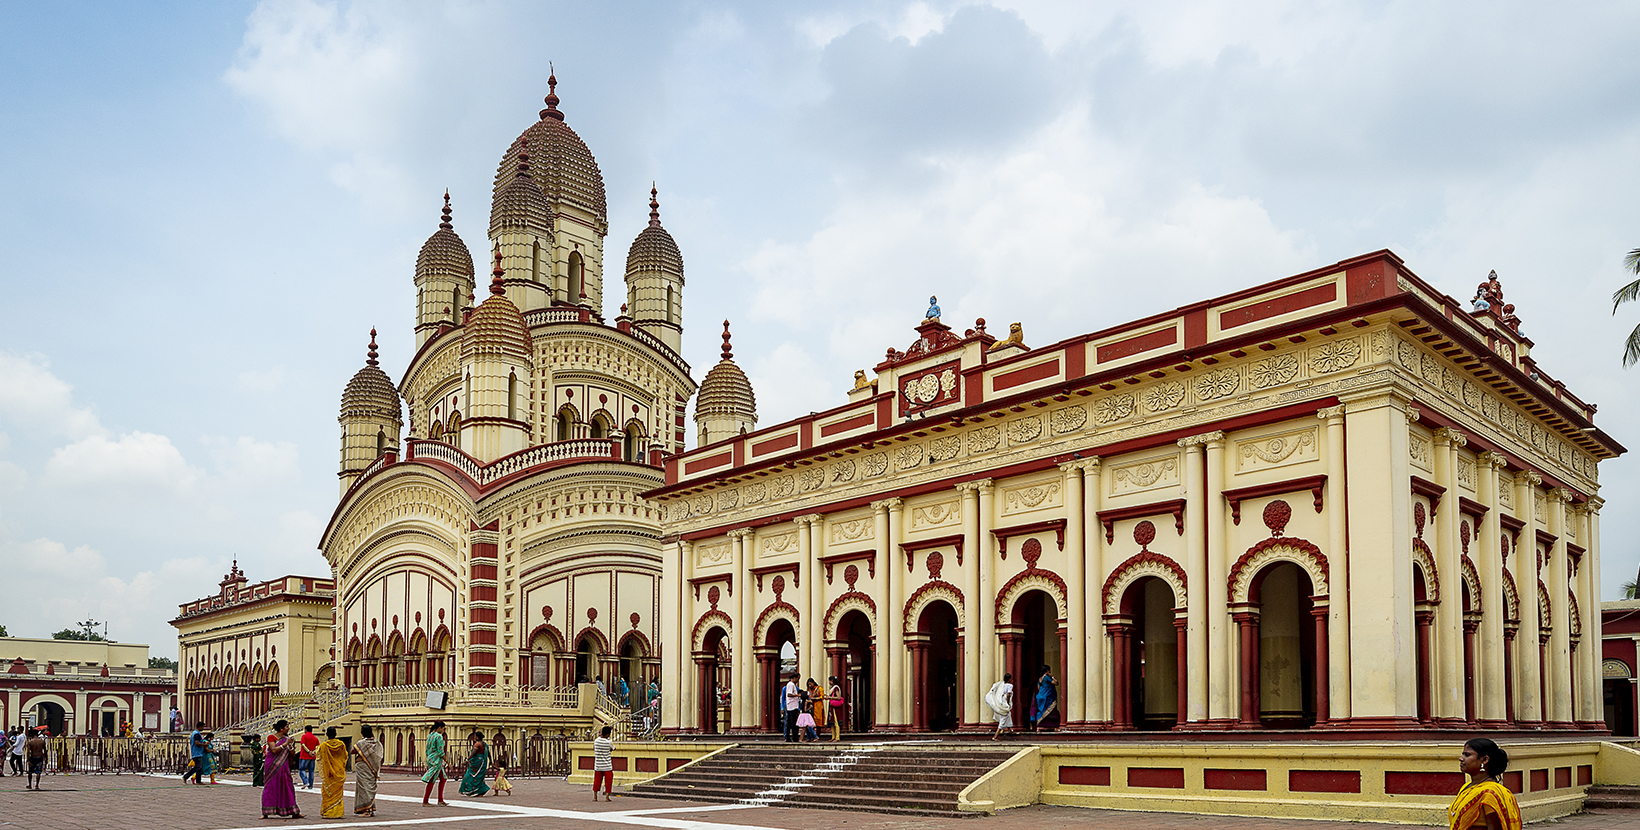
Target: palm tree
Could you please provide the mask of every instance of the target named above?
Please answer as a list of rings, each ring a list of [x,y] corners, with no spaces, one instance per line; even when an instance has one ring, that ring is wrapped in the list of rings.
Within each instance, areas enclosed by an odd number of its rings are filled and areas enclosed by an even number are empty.
[[[1626,339],[1623,363],[1625,367],[1631,366],[1640,360],[1640,326],[1636,326]],[[1623,303],[1640,299],[1640,279],[1636,279],[1616,291],[1613,296],[1614,306],[1613,315]],[[1640,276],[1640,247],[1629,252],[1624,260],[1625,270]]]
[[[1640,593],[1640,585],[1635,581],[1632,580],[1623,584],[1621,588],[1622,598],[1630,600],[1638,598],[1636,593]]]

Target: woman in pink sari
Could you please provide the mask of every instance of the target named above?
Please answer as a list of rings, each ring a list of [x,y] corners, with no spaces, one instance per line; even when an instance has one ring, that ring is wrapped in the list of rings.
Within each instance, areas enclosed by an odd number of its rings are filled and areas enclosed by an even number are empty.
[[[290,770],[291,759],[298,743],[288,736],[289,724],[285,719],[274,723],[274,729],[267,742],[264,764],[265,781],[262,798],[262,810],[264,820],[276,816],[287,818],[302,818],[296,804],[295,793]]]

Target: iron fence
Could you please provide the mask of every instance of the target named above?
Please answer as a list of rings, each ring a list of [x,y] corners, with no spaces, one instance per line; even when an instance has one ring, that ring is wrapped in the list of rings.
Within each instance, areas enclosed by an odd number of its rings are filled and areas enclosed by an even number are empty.
[[[149,773],[179,775],[188,767],[190,756],[188,736],[167,734],[148,737],[57,736],[48,741],[47,771],[52,774],[122,774]],[[226,770],[231,753],[225,749],[218,752],[219,770]]]
[[[570,736],[563,734],[547,734],[540,731],[527,735],[521,730],[512,738],[500,730],[486,737],[491,757],[491,770],[504,765],[510,778],[554,777],[568,775],[571,771]],[[453,779],[464,775],[469,761],[470,732],[452,727],[446,742],[445,755],[445,774]],[[419,774],[426,770],[425,737],[412,735],[407,743],[408,754],[394,768]]]

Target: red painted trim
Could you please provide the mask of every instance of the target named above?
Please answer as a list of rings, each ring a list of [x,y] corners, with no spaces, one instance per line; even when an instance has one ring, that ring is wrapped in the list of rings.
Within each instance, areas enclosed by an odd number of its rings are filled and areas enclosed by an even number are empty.
[[[1462,514],[1474,516],[1478,518],[1484,517],[1491,507],[1460,495],[1458,502]]]
[[[1239,308],[1219,312],[1219,329],[1223,331],[1334,301],[1337,296],[1336,282],[1321,285]]]
[[[793,576],[793,588],[800,588],[800,562],[789,563],[749,569],[749,573],[756,578],[756,588],[761,592],[763,585],[763,576],[790,571]]]
[[[1204,788],[1214,790],[1263,791],[1268,789],[1267,784],[1266,771],[1262,769],[1209,769],[1204,769]]]
[[[1064,351],[1065,374],[1067,381],[1083,376],[1086,372],[1086,348],[1084,344],[1078,343],[1066,344]]]
[[[1384,776],[1384,793],[1391,795],[1421,795],[1450,796],[1456,793],[1467,783],[1466,776],[1458,772],[1417,772],[1385,771]]]
[[[998,374],[992,376],[992,391],[1001,391],[1059,375],[1060,361],[1057,357],[1051,360],[1020,369]]]
[[[999,544],[1001,556],[1006,560],[1007,546],[1007,539],[1014,536],[1029,535],[1054,531],[1056,535],[1056,543],[1060,551],[1064,551],[1064,542],[1067,523],[1066,519],[1056,519],[993,529],[992,534]]]
[[[1544,530],[1537,530],[1535,534],[1535,539],[1537,543],[1548,547],[1552,547],[1559,537]]]
[[[1182,536],[1183,528],[1183,514],[1185,507],[1185,499],[1171,500],[1100,511],[1095,515],[1104,529],[1108,545],[1114,542],[1114,522],[1169,513],[1174,516],[1177,533]]]
[[[798,433],[794,431],[786,435],[751,444],[750,451],[753,458],[772,452],[797,447],[800,441]]]
[[[1305,490],[1311,490],[1315,512],[1320,513],[1323,508],[1323,497],[1327,475],[1317,475],[1223,491],[1222,494],[1231,507],[1233,523],[1239,525],[1241,518],[1240,506],[1242,501]]]
[[[812,448],[813,444],[813,430],[814,422],[812,416],[811,418],[800,421],[798,425],[799,449],[806,450]]]
[[[1130,767],[1127,771],[1127,786],[1134,787],[1184,789],[1184,768],[1158,768]]]
[[[706,470],[732,463],[733,458],[732,451],[726,451],[711,456],[690,461],[685,466],[685,475],[691,475]]]
[[[880,396],[877,401],[876,418],[877,428],[881,430],[890,428],[893,423],[893,403],[895,396],[891,393]]]
[[[904,543],[900,545],[901,550],[906,554],[908,570],[914,570],[914,552],[931,549],[950,545],[954,546],[959,567],[962,561],[964,541],[964,535],[957,534]]]
[[[1508,513],[1500,513],[1499,519],[1502,527],[1512,535],[1516,535],[1525,527],[1526,521]]]
[[[868,412],[854,417],[824,425],[821,429],[821,437],[826,438],[838,433],[851,431],[874,424],[876,420],[876,414]]]
[[[1430,500],[1432,519],[1434,513],[1438,511],[1439,503],[1446,492],[1446,488],[1428,480],[1413,474],[1410,478],[1411,489],[1413,493],[1424,496]]]
[[[700,586],[720,582],[727,583],[729,596],[733,596],[735,575],[731,572],[721,574],[691,578],[687,580],[694,590],[694,598],[698,601],[700,597]]]
[[[1535,792],[1549,789],[1548,784],[1548,769],[1536,769],[1530,771],[1531,790]]]
[[[868,572],[871,577],[875,578],[875,571],[876,549],[832,555],[819,558],[819,563],[824,566],[827,584],[832,584],[833,578],[832,570],[835,565],[864,560],[868,562]]]
[[[1361,772],[1351,770],[1295,770],[1289,770],[1289,792],[1361,793]]]
[[[1167,328],[1142,334],[1111,343],[1098,346],[1096,350],[1096,361],[1101,364],[1125,358],[1148,351],[1173,345],[1178,342],[1177,326]]]
[[[1188,350],[1199,348],[1207,344],[1207,303],[1201,303],[1194,307],[1189,307],[1183,311],[1184,325],[1184,338],[1183,347]]]
[[[1402,259],[1387,251],[1382,251],[1371,259],[1345,268],[1345,279],[1347,302],[1350,307],[1380,299],[1400,290],[1396,278],[1404,269],[1400,267],[1403,263]]]
[[[1058,769],[1058,782],[1063,785],[1092,786],[1110,786],[1111,778],[1111,772],[1110,767],[1062,766]]]

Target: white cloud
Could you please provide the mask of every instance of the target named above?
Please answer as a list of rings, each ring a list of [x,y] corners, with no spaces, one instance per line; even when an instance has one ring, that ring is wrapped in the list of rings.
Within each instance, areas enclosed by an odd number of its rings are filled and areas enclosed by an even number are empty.
[[[112,439],[102,436],[92,436],[61,447],[53,453],[45,468],[44,483],[58,487],[88,486],[126,488],[134,495],[138,492],[151,492],[150,488],[167,491],[185,490],[199,479],[199,472],[189,465],[167,436],[137,431]]]
[[[96,415],[88,408],[73,405],[72,387],[52,373],[48,363],[42,356],[0,352],[0,422],[50,430],[53,434],[80,437],[102,434],[104,431]]]

